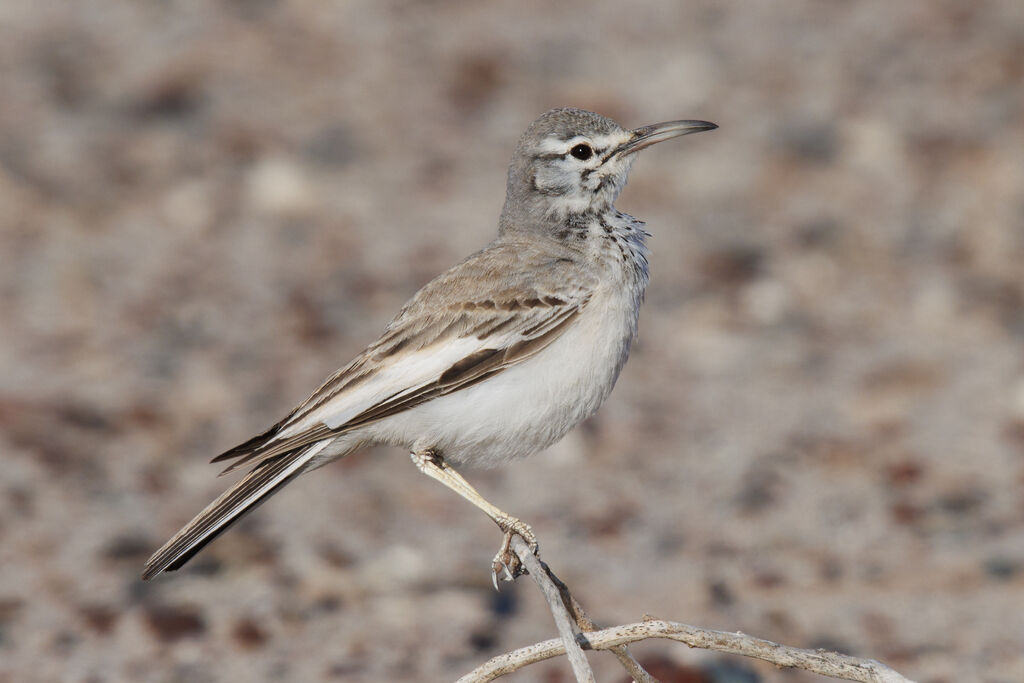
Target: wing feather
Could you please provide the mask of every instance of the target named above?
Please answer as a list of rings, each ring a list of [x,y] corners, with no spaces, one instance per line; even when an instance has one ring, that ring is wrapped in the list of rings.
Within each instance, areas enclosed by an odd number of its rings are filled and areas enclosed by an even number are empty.
[[[509,280],[509,270],[487,269],[487,249],[425,286],[388,326],[381,338],[329,379],[284,420],[262,434],[216,457],[213,461],[234,460],[225,473],[250,463],[255,465],[409,409],[437,397],[471,386],[531,357],[559,337],[576,320],[590,299],[592,290],[576,271],[566,273],[568,259],[549,260],[516,271],[524,281]],[[513,250],[504,255],[514,261],[528,259],[529,254]]]

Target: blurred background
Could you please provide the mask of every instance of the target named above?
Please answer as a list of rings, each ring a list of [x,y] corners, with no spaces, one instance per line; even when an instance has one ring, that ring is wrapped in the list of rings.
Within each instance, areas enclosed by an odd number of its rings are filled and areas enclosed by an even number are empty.
[[[605,408],[550,451],[502,470],[466,472],[488,498],[535,526],[546,559],[598,621],[607,625],[653,616],[881,659],[920,682],[1024,681],[1024,2],[1006,1],[589,3],[317,2],[298,0],[40,2],[6,0],[0,12],[0,681],[449,681],[500,652],[554,636],[546,606],[528,579],[494,593],[487,572],[500,535],[483,514],[417,472],[400,450],[371,450],[299,480],[177,573],[143,584],[138,575],[147,556],[229,483],[207,459],[273,423],[372,339],[416,288],[494,237],[511,149],[525,125],[550,107],[571,105],[596,110],[631,128],[673,118],[711,119],[721,130],[657,146],[641,155],[618,207],[649,222],[653,276],[633,356]],[[634,649],[668,681],[822,681],[657,640]],[[570,681],[564,660],[528,668],[510,681]],[[611,655],[594,654],[600,681],[624,680]]]

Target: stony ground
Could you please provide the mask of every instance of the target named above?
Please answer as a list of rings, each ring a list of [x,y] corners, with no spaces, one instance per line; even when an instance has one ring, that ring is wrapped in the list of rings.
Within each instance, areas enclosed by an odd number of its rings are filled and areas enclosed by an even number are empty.
[[[491,239],[503,196],[505,167],[517,135],[537,114],[559,104],[596,109],[632,127],[672,118],[712,119],[722,130],[658,146],[641,157],[619,207],[646,219],[653,234],[653,277],[633,358],[603,411],[548,452],[500,471],[468,472],[488,497],[535,525],[546,559],[604,624],[660,617],[879,658],[914,678],[932,683],[1024,681],[1024,5],[1018,1],[916,2],[466,3],[253,1],[50,3],[8,0],[0,7],[0,644],[0,681],[440,681],[453,679],[496,653],[553,636],[553,625],[535,588],[526,580],[495,594],[486,571],[499,534],[480,514],[416,471],[401,451],[372,450],[298,481],[180,572],[145,584],[137,578],[147,555],[228,484],[206,460],[274,421],[371,340],[418,285]],[[668,681],[820,681],[658,640],[636,649]],[[554,661],[509,678],[514,681],[569,681],[566,664]],[[611,656],[593,655],[602,682],[623,679]]]

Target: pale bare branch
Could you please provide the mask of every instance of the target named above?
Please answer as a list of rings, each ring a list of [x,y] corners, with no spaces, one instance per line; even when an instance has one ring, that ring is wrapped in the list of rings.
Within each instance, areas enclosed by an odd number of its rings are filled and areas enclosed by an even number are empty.
[[[838,679],[858,681],[865,683],[914,683],[905,677],[878,661],[858,658],[827,651],[794,648],[743,634],[710,630],[669,621],[651,620],[608,628],[582,635],[590,649],[609,649],[616,646],[651,638],[665,638],[678,641],[694,647],[761,659],[781,667],[793,667]],[[519,669],[529,664],[560,655],[565,651],[560,639],[552,639],[516,650],[493,658],[480,667],[459,679],[459,683],[483,683]]]
[[[596,683],[593,672],[577,640],[573,621],[562,599],[562,595],[553,582],[546,567],[540,561],[523,538],[515,534],[512,538],[512,548],[540,589],[548,603],[561,637],[562,651],[566,652],[571,666],[578,683]]]
[[[574,619],[581,632],[586,633],[598,630],[594,623],[586,613],[580,604],[571,593],[567,585],[557,577],[546,563],[541,562],[542,567],[558,589],[563,603]],[[656,679],[648,673],[632,655],[624,644],[609,648],[630,676],[635,683],[658,683]]]

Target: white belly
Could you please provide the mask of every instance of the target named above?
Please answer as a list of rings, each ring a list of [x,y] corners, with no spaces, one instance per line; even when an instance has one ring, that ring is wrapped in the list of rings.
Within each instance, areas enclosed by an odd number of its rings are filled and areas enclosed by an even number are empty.
[[[390,443],[416,450],[432,448],[454,464],[465,463],[486,467],[529,455],[552,444],[582,420],[594,413],[609,394],[625,360],[636,328],[638,298],[634,292],[619,290],[593,299],[575,324],[559,338],[535,356],[476,385],[433,400],[360,430],[359,435],[363,440]]]

